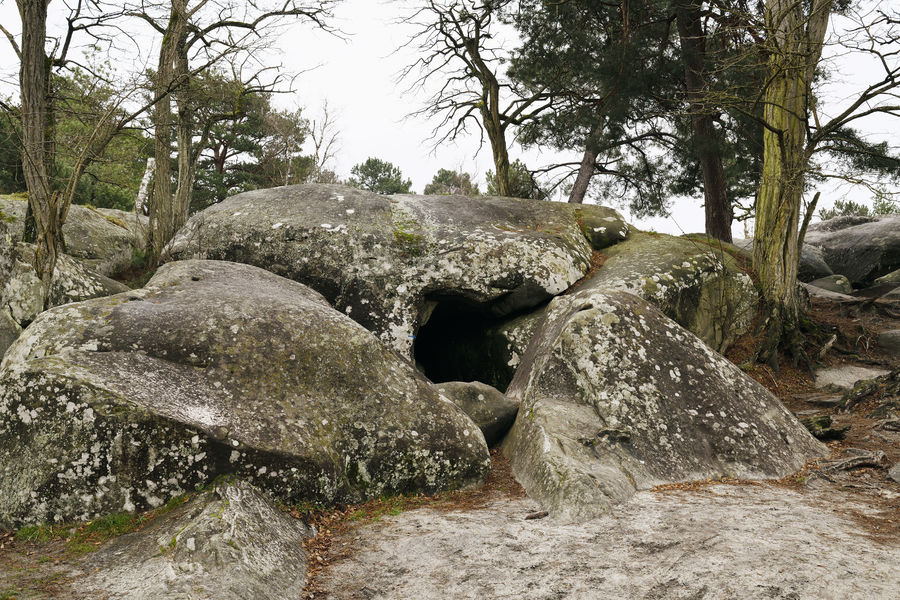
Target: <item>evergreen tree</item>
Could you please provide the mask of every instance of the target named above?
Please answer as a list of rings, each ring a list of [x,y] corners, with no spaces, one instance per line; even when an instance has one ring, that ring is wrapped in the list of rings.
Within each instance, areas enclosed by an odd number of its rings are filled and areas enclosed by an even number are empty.
[[[522,161],[517,159],[510,164],[509,171],[509,179],[508,196],[529,199],[548,199],[548,194],[538,184],[530,171]],[[497,196],[501,195],[498,181],[493,171],[486,172],[487,190],[486,194],[492,196]]]
[[[444,169],[440,169],[434,176],[432,182],[426,185],[424,189],[424,194],[429,195],[451,195],[478,196],[480,193],[477,184],[472,183],[470,174],[459,171]]]
[[[410,193],[411,180],[404,180],[400,169],[391,163],[371,156],[365,162],[358,164],[351,168],[351,177],[347,183],[352,186],[385,195]]]

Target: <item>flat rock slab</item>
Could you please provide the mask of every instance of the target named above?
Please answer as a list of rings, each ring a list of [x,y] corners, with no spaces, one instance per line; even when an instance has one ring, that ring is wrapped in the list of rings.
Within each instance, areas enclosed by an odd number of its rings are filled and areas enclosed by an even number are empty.
[[[132,600],[241,600],[255,598],[274,600],[295,600],[306,583],[306,554],[302,541],[314,532],[300,521],[275,508],[256,489],[244,482],[219,485],[171,513],[157,519],[138,532],[123,536],[104,546],[81,567],[87,574],[75,579],[73,587],[90,598],[126,598]]]
[[[859,381],[869,380],[889,373],[890,371],[882,369],[875,369],[851,365],[844,365],[822,369],[816,372],[815,386],[821,388],[828,387],[832,387],[844,390],[851,390]]]
[[[575,525],[561,524],[551,519],[524,520],[539,507],[529,499],[505,501],[475,511],[443,513],[427,510],[410,511],[350,533],[355,553],[332,567],[323,583],[327,598],[334,600],[422,600],[452,598],[484,598],[518,600],[631,598],[728,599],[815,599],[892,600],[900,596],[900,545],[873,542],[851,521],[810,495],[770,486],[748,487],[716,486],[695,492],[641,492],[607,516]]]
[[[593,230],[607,223],[615,232],[603,231],[603,244],[625,239],[629,230],[614,209],[502,197],[422,196],[385,196],[345,186],[309,184],[240,193],[193,216],[172,241],[170,252],[174,258],[207,258],[255,265],[307,285],[324,295],[333,306],[356,320],[393,348],[409,355],[418,329],[443,296],[485,305],[498,317],[540,304],[567,289],[587,272],[592,252]]]

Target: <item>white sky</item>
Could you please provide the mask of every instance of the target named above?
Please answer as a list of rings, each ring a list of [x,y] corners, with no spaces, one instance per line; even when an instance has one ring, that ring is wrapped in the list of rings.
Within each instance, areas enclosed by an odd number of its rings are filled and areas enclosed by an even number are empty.
[[[439,168],[456,168],[472,173],[484,191],[484,173],[493,167],[489,145],[485,144],[479,152],[477,135],[454,143],[446,143],[435,150],[428,140],[434,125],[421,118],[405,118],[409,113],[420,108],[427,95],[421,92],[405,93],[407,85],[396,81],[399,70],[416,59],[411,50],[396,51],[415,29],[396,23],[416,2],[396,0],[346,0],[337,7],[335,25],[345,33],[344,40],[303,25],[290,27],[281,35],[266,62],[281,63],[287,72],[303,72],[294,83],[294,94],[279,95],[276,102],[284,108],[303,107],[307,118],[315,118],[323,101],[327,100],[340,131],[338,152],[333,167],[341,177],[347,177],[352,166],[373,155],[401,167],[405,177],[412,179],[414,190],[420,193]],[[671,218],[631,219],[638,227],[676,234],[704,230],[703,209],[700,200],[682,199],[673,204]],[[830,90],[827,99],[837,101],[853,97],[852,89],[859,86],[869,66],[857,59],[841,67],[841,74]],[[560,160],[557,153],[542,154],[513,145],[510,150],[511,159],[522,158],[531,168]],[[869,199],[866,193],[828,186],[819,205],[826,207],[845,195],[854,199]],[[15,58],[5,41],[0,38],[0,70],[7,81],[16,74]],[[18,32],[19,21],[13,0],[0,0],[0,21],[8,28]],[[867,129],[897,145],[896,124],[876,119],[866,124]],[[141,43],[145,61],[153,65],[156,47]],[[53,0],[50,5],[51,18],[64,15],[62,0]],[[737,237],[743,237],[742,224],[736,223],[733,231]],[[900,0],[889,0],[880,4],[900,5]],[[565,160],[577,160],[581,156],[573,152]],[[6,85],[7,94],[16,92]]]

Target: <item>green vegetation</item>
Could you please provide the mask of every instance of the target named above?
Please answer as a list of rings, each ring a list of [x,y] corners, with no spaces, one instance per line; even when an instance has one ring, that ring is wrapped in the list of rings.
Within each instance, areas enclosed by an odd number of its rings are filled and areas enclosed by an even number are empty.
[[[187,493],[173,498],[163,506],[152,511],[140,514],[130,513],[116,513],[81,524],[49,524],[26,526],[16,532],[15,540],[35,544],[46,544],[55,540],[64,540],[66,551],[75,555],[90,553],[110,539],[139,530],[150,521],[170,512],[183,505],[194,497],[196,493]]]
[[[294,111],[277,110],[272,105],[273,93],[264,91],[248,92],[246,86],[232,75],[214,71],[199,75],[190,89],[203,119],[211,120],[206,142],[201,149],[191,200],[191,211],[195,212],[237,193],[250,190],[301,183],[309,180],[314,174],[314,157],[303,154],[302,149],[310,133],[310,125],[299,109]]]
[[[371,156],[365,162],[358,164],[351,168],[351,177],[347,182],[351,186],[385,195],[396,194],[405,194],[411,192],[411,180],[404,180],[400,169],[391,163]]]
[[[424,194],[429,195],[451,195],[478,196],[480,193],[477,184],[472,183],[470,174],[464,172],[445,169],[439,169],[433,178],[432,182],[426,185],[424,189]]]
[[[529,199],[548,199],[548,194],[538,184],[525,164],[521,161],[517,159],[509,165],[509,192],[508,196]],[[500,195],[499,186],[495,175],[493,171],[486,172],[487,190],[486,194],[490,196]]]
[[[821,209],[818,214],[820,219],[825,220],[840,216],[872,216],[893,214],[900,213],[900,204],[884,193],[878,193],[875,198],[872,207],[849,200],[836,200],[833,208],[829,209]]]

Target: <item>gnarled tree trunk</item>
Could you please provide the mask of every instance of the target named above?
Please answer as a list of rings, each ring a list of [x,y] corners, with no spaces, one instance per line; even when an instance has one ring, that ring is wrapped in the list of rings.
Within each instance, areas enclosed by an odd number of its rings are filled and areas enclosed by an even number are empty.
[[[813,0],[808,16],[803,13],[802,3],[791,0],[769,0],[766,7],[766,19],[770,48],[763,118],[765,122],[763,172],[756,202],[756,234],[753,265],[759,276],[764,299],[770,310],[768,318],[768,344],[759,358],[775,363],[779,347],[786,345],[793,351],[798,351],[800,307],[797,285],[799,223],[805,174],[811,152],[806,146],[806,119],[810,96],[810,85],[819,59],[828,21],[832,0]]]

